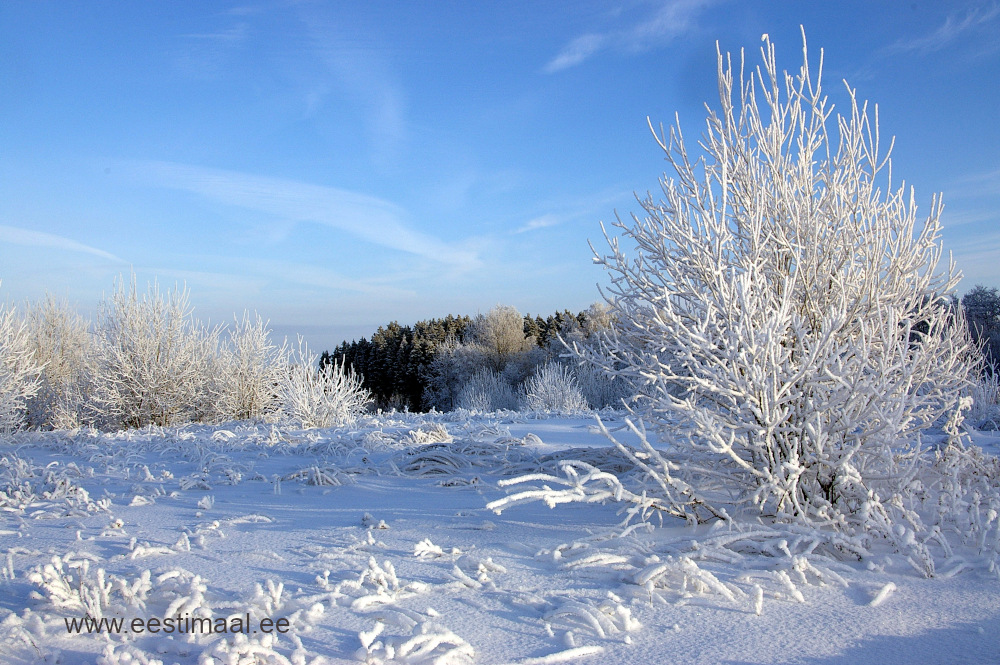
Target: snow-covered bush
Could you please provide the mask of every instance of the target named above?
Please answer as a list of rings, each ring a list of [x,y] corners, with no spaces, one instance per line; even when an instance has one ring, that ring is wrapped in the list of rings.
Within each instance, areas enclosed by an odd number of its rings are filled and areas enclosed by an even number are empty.
[[[663,200],[642,199],[645,217],[616,222],[621,238],[605,234],[610,251],[595,257],[611,274],[607,296],[615,323],[599,350],[580,352],[591,361],[634,382],[642,394],[633,409],[671,442],[662,459],[644,458],[670,498],[670,511],[699,521],[742,508],[781,518],[874,529],[878,511],[898,515],[895,497],[910,495],[908,465],[919,464],[920,434],[946,418],[957,423],[961,396],[977,363],[960,308],[953,306],[952,292],[960,276],[953,265],[940,266],[941,203],[936,197],[920,222],[912,193],[891,180],[888,156],[882,155],[877,124],[849,88],[847,112],[829,128],[831,111],[803,47],[804,64],[796,76],[778,72],[772,43],[765,37],[762,68],[738,68],[737,90],[731,58],[718,55],[721,110],[710,112],[699,158],[692,161],[679,126],[656,136],[676,176],[662,179]]]
[[[966,417],[967,422],[976,428],[993,430],[1000,429],[1000,375],[992,371],[986,373],[978,379],[974,381],[969,390],[969,394],[972,399],[972,405]]]
[[[207,329],[193,319],[187,290],[175,289],[163,296],[155,282],[140,297],[134,274],[128,284],[119,279],[114,294],[102,303],[96,328],[97,374],[93,404],[95,421],[103,427],[136,428],[151,424],[165,426],[208,417],[214,410],[212,399],[216,369],[219,329]]]
[[[245,312],[243,318],[236,320],[234,327],[220,348],[217,393],[215,401],[216,418],[221,421],[259,419],[273,414],[280,408],[278,386],[285,376],[288,363],[288,353],[285,345],[277,346],[271,341],[269,328],[259,315],[252,318]]]
[[[485,364],[482,351],[478,347],[466,344],[453,337],[449,337],[441,346],[428,368],[428,384],[423,396],[423,401],[428,407],[443,411],[448,411],[456,407],[459,394],[464,386]]]
[[[0,433],[9,432],[20,428],[24,424],[26,403],[38,390],[38,378],[40,369],[33,353],[27,328],[17,315],[15,310],[0,303]]]
[[[27,422],[30,427],[45,429],[68,429],[80,426],[86,397],[94,375],[94,350],[88,322],[70,308],[68,303],[56,300],[48,295],[44,301],[30,305],[27,311],[26,322],[30,343],[35,359],[42,368],[38,393],[27,402]]]
[[[327,364],[320,368],[317,355],[310,351],[300,336],[293,364],[285,372],[277,390],[285,417],[304,428],[341,426],[352,422],[364,412],[371,400],[370,392],[363,388],[359,377],[350,369],[345,369],[343,365],[335,362]]]
[[[524,383],[522,398],[523,405],[527,410],[540,411],[574,412],[586,410],[588,406],[587,401],[582,393],[572,372],[564,364],[549,362],[538,368],[534,375]]]
[[[583,312],[582,324],[575,319],[570,319],[560,332],[558,338],[552,344],[561,356],[587,356],[600,353],[601,345],[615,323],[614,314],[610,306],[605,303],[595,303]],[[573,374],[582,393],[592,409],[621,408],[636,392],[631,382],[613,371],[610,372],[600,365],[592,362],[577,362],[573,368]]]
[[[580,391],[591,408],[597,410],[608,408],[622,409],[635,393],[631,382],[623,377],[611,374],[591,363],[584,363],[573,367],[573,374]]]
[[[535,372],[540,366],[550,359],[550,354],[547,350],[532,344],[529,348],[510,357],[500,375],[512,386],[522,386]]]
[[[468,380],[460,390],[456,400],[456,407],[472,411],[485,412],[517,408],[517,400],[513,388],[498,372],[488,368],[484,368],[479,371]]]

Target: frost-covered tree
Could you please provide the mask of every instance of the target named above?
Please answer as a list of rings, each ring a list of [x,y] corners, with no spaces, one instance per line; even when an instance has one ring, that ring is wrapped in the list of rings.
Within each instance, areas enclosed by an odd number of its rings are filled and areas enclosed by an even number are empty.
[[[268,325],[259,315],[251,316],[246,311],[241,319],[237,319],[227,338],[221,346],[218,361],[216,396],[214,405],[216,418],[221,421],[259,419],[275,414],[280,407],[278,389],[287,372],[288,364],[288,352],[285,344],[278,346],[272,342]]]
[[[26,326],[17,315],[16,311],[0,302],[0,433],[6,433],[20,428],[24,423],[26,402],[37,393],[40,368],[34,356]]]
[[[718,53],[719,110],[710,110],[699,159],[693,160],[678,125],[656,136],[674,175],[662,179],[662,200],[640,199],[645,216],[615,223],[622,237],[606,236],[610,251],[594,254],[611,276],[606,295],[615,323],[599,351],[582,351],[590,360],[634,382],[642,392],[634,410],[660,431],[667,446],[662,457],[651,448],[634,459],[657,476],[667,510],[696,520],[741,509],[815,522],[875,524],[870,515],[888,508],[889,498],[910,493],[904,468],[915,459],[922,432],[950,417],[954,426],[962,392],[977,361],[959,308],[952,306],[952,292],[960,276],[953,264],[941,266],[941,203],[937,197],[919,218],[913,193],[893,180],[887,152],[882,153],[877,120],[849,87],[847,113],[831,121],[833,110],[821,90],[822,62],[814,77],[803,42],[803,65],[796,75],[778,72],[773,47],[765,35],[762,67],[744,70],[742,55],[735,76],[731,58]]]
[[[511,385],[505,380],[503,376],[489,367],[485,367],[476,372],[461,388],[456,399],[456,407],[473,411],[486,412],[501,410],[512,410],[517,408],[517,398]]]
[[[994,373],[1000,370],[1000,293],[996,287],[989,288],[982,285],[976,285],[972,290],[963,296],[961,301],[974,341],[982,348],[989,367]]]
[[[215,409],[212,403],[219,330],[205,328],[193,318],[187,290],[175,288],[164,296],[155,282],[149,286],[147,293],[139,295],[134,274],[128,283],[120,279],[112,296],[102,303],[96,327],[97,371],[94,393],[94,419],[104,427],[135,428],[151,424],[163,426],[207,418]]]
[[[30,427],[46,429],[65,429],[77,427],[81,424],[86,396],[92,387],[95,369],[93,343],[88,322],[71,308],[67,302],[57,300],[50,295],[40,302],[27,307],[26,324],[32,351],[41,369],[38,393],[29,400],[27,406],[27,421]]]
[[[571,370],[562,363],[548,362],[538,368],[534,374],[523,385],[522,402],[526,409],[536,411],[576,412],[588,409],[587,401],[581,391]]]
[[[436,350],[435,358],[427,366],[428,379],[423,401],[426,406],[446,410],[457,407],[483,410],[482,399],[492,400],[482,395],[480,389],[486,389],[493,375],[505,386],[491,410],[516,408],[515,386],[519,386],[534,370],[535,366],[544,361],[546,353],[537,346],[535,339],[525,334],[524,319],[515,307],[497,305],[485,315],[480,314],[469,323],[461,340],[451,337]],[[469,405],[470,394],[480,395],[474,401],[475,407]]]
[[[605,303],[595,303],[575,318],[566,321],[556,338],[552,341],[553,355],[572,356],[599,354],[604,339],[609,333],[614,324],[614,316],[611,308]],[[577,362],[572,370],[576,382],[590,407],[594,409],[621,408],[635,393],[632,382],[593,363]]]
[[[480,314],[472,321],[467,330],[464,341],[481,349],[488,366],[495,371],[502,372],[509,362],[518,355],[531,350],[536,345],[535,340],[525,336],[523,318],[516,308],[509,306],[497,305],[484,315]]]
[[[534,374],[538,367],[543,364],[553,356],[551,352],[534,344],[525,350],[510,357],[500,375],[512,386],[521,386]]]
[[[362,387],[361,379],[353,371],[337,361],[319,367],[319,357],[310,351],[300,336],[297,351],[294,355],[293,364],[286,372],[278,387],[283,412],[286,418],[304,428],[318,428],[339,426],[351,423],[364,413],[371,400],[371,393]]]
[[[447,411],[457,407],[458,398],[462,389],[485,364],[482,351],[477,347],[465,344],[454,337],[449,337],[438,349],[428,368],[427,386],[424,391],[423,402],[429,408]]]

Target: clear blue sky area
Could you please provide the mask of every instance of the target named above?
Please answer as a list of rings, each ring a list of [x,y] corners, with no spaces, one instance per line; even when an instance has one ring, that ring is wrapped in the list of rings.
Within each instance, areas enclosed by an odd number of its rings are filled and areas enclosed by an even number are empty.
[[[844,109],[843,78],[879,107],[882,133],[896,136],[893,176],[911,183],[925,212],[935,192],[945,195],[945,245],[965,273],[961,293],[978,283],[1000,287],[1000,3],[982,2],[670,0],[665,2],[89,2],[9,1],[0,4],[0,299],[13,303],[54,293],[91,315],[118,275],[134,270],[140,282],[187,283],[199,318],[219,323],[246,309],[259,311],[281,335],[302,332],[317,350],[372,332],[381,323],[483,311],[500,302],[534,314],[583,309],[597,299],[603,271],[592,264],[588,241],[603,242],[598,222],[640,211],[632,192],[656,191],[665,164],[645,119],[669,125],[677,112],[689,139],[702,132],[706,102],[717,104],[715,41],[726,51],[744,50],[755,65],[764,32],[775,42],[780,68],[796,70],[801,62],[801,24],[813,55],[825,49],[825,87],[838,108]]]

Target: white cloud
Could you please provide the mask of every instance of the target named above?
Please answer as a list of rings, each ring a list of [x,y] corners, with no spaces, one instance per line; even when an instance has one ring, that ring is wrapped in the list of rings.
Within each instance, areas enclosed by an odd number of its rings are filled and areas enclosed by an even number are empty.
[[[346,291],[379,298],[414,296],[414,292],[382,285],[371,281],[354,279],[323,267],[277,260],[266,260],[256,259],[252,262],[226,257],[208,257],[213,265],[218,265],[228,272],[149,267],[142,268],[136,272],[147,273],[159,279],[166,278],[183,281],[199,293],[209,291],[226,292],[234,295],[259,292],[265,289],[283,290],[289,285],[329,291]]]
[[[1000,212],[993,210],[964,210],[956,212],[950,211],[947,206],[941,218],[943,225],[948,229],[962,226],[979,224],[990,222],[995,224],[1000,218]]]
[[[557,225],[563,222],[565,218],[552,214],[547,214],[532,219],[514,231],[514,233],[523,233]]]
[[[106,251],[83,244],[65,237],[47,233],[8,226],[0,225],[0,243],[16,244],[24,246],[43,247],[90,254],[111,261],[119,263],[126,263],[124,260]]]
[[[603,48],[609,39],[609,35],[591,34],[585,34],[574,39],[560,51],[558,55],[546,65],[545,72],[552,73],[578,65]]]
[[[372,243],[459,268],[468,268],[478,264],[478,253],[467,247],[450,244],[412,229],[406,222],[408,215],[404,209],[390,202],[364,194],[342,189],[231,171],[165,162],[147,162],[136,167],[139,175],[160,186],[192,192],[221,203],[254,210],[275,216],[281,222],[293,221],[320,224],[340,230]]]
[[[997,243],[1000,239],[994,235],[991,239],[993,244],[986,240],[978,244],[978,249],[972,247],[966,242],[962,246],[952,249],[953,256],[963,275],[959,288],[962,293],[970,290],[977,284],[983,284],[989,286],[1000,286],[997,273],[996,267],[1000,262],[1000,248],[997,248]]]
[[[312,53],[335,80],[338,87],[364,110],[376,162],[391,164],[405,138],[405,97],[385,54],[388,49],[368,32],[354,29],[324,15],[313,6],[301,6],[300,17],[307,32],[307,41]],[[331,90],[324,81],[311,89],[306,102],[313,112],[322,105],[323,99]]]
[[[562,197],[545,202],[545,209],[559,211],[539,214],[514,230],[513,234],[521,234],[570,222],[583,221],[594,224],[596,229],[596,223],[624,201],[634,201],[634,194],[626,190],[611,188],[573,197]]]
[[[670,42],[693,29],[697,16],[717,0],[665,0],[654,13],[638,23],[624,28],[585,34],[571,40],[543,69],[548,73],[553,73],[578,65],[603,50],[610,49],[628,52],[640,52],[661,46]]]
[[[948,16],[943,24],[933,32],[927,35],[908,40],[900,40],[888,47],[886,51],[892,53],[913,52],[930,53],[942,49],[961,35],[965,34],[993,21],[1000,15],[1000,5],[994,3],[987,7],[976,8],[970,11],[962,18],[957,18],[955,14]]]
[[[955,196],[968,197],[974,197],[996,195],[1000,194],[1000,169],[976,173],[958,179],[954,182],[954,186],[949,188],[949,193]]]
[[[221,26],[216,29],[203,32],[182,34],[177,35],[174,56],[174,64],[186,75],[201,80],[215,80],[226,76],[234,64],[234,60],[240,51],[248,47],[253,33],[250,24],[242,20],[234,23],[227,17],[225,26]]]
[[[239,23],[230,27],[213,32],[201,33],[192,33],[181,36],[189,39],[201,41],[207,43],[211,43],[231,45],[238,45],[246,41],[249,34],[249,26],[245,23]]]
[[[304,286],[327,290],[341,290],[361,293],[381,298],[396,297],[414,297],[414,292],[373,283],[369,281],[353,279],[323,267],[301,264],[295,264],[283,261],[255,261],[254,266],[247,269],[261,277],[267,277],[276,281],[288,281]]]

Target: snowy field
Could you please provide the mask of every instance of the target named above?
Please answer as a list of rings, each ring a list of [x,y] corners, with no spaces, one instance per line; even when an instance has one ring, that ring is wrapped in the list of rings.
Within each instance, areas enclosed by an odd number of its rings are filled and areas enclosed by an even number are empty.
[[[500,483],[527,473],[556,473],[559,460],[573,459],[614,468],[623,463],[588,417],[473,416],[454,414],[371,416],[349,429],[297,430],[251,422],[102,434],[92,430],[19,434],[0,445],[0,663],[484,663],[996,663],[1000,658],[1000,581],[967,551],[940,560],[936,577],[927,579],[889,549],[837,557],[794,528],[762,539],[769,527],[757,524],[695,528],[676,523],[653,529],[626,525],[615,503],[548,507],[540,501],[508,506],[499,514],[486,506],[528,486]],[[995,453],[999,438],[977,433],[976,443]],[[188,630],[196,618],[205,625],[244,632]],[[98,627],[81,623],[86,617],[109,620]]]

